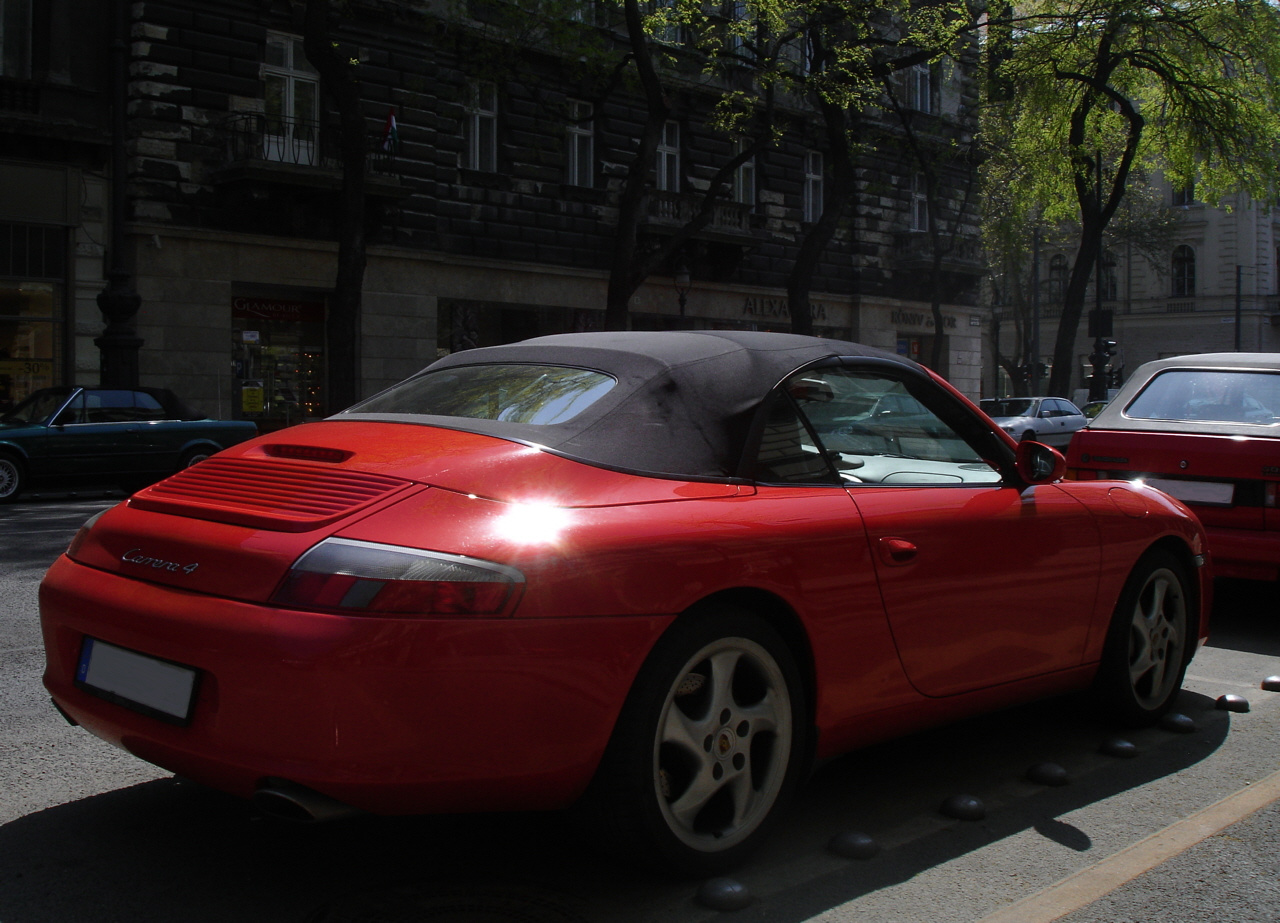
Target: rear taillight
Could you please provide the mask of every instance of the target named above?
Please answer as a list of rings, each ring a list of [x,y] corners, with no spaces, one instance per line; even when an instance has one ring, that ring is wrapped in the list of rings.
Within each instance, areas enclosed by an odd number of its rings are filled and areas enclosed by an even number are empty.
[[[79,553],[82,546],[91,531],[98,521],[108,510],[104,510],[99,512],[86,521],[77,531],[69,544],[66,554],[73,560],[79,560]]]
[[[354,615],[389,616],[440,615],[498,615],[506,610],[525,580],[517,569],[496,563],[444,553],[330,537],[301,556],[272,598],[272,604],[284,607],[326,611]]]

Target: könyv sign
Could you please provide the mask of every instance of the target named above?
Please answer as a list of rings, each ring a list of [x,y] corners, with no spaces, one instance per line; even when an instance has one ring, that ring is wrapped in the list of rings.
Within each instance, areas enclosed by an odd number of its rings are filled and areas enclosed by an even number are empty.
[[[927,311],[917,312],[906,311],[901,309],[896,309],[891,312],[891,323],[898,327],[925,328],[933,329],[934,325],[934,319],[932,313]],[[957,319],[953,316],[943,315],[943,327],[949,329],[957,328]]]

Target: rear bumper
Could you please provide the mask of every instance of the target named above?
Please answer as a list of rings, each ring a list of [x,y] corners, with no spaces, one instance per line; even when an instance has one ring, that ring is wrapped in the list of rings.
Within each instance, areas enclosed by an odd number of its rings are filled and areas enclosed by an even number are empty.
[[[76,564],[64,556],[54,564],[41,588],[41,617],[47,660],[44,682],[59,708],[88,731],[160,767],[246,798],[268,777],[289,780],[363,810],[385,814],[558,808],[571,802],[586,787],[609,737],[618,711],[645,654],[671,619],[663,617],[549,619],[377,619],[313,614],[253,605],[125,579]],[[84,635],[202,671],[189,725],[175,727],[77,688],[74,680]]]

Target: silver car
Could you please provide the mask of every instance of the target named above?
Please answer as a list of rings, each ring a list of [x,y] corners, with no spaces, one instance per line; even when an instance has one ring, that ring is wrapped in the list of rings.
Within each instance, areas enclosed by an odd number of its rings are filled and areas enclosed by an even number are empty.
[[[1054,397],[1023,397],[1015,398],[984,399],[980,401],[981,408],[998,425],[1016,439],[1035,441],[1059,447],[1066,447],[1074,433],[1086,425],[1088,420],[1081,410],[1068,400]]]

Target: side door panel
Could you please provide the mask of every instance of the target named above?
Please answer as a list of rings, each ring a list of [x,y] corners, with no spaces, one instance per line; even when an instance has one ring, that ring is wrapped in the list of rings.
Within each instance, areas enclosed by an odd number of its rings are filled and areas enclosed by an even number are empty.
[[[914,686],[926,696],[947,696],[1079,665],[1096,596],[1100,557],[1096,524],[1082,504],[1050,484],[1021,491],[1009,487],[859,488],[849,490],[866,523],[885,606],[903,665]]]

